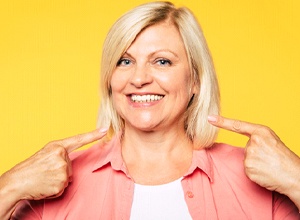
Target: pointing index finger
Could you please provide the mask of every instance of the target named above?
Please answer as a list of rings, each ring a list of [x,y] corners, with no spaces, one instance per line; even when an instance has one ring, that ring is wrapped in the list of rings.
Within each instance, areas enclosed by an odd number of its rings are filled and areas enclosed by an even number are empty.
[[[68,153],[70,153],[75,150],[85,145],[93,142],[100,139],[106,135],[108,129],[104,128],[100,129],[97,129],[91,132],[86,133],[77,135],[75,136],[60,140],[57,143],[61,146],[65,148]]]
[[[216,115],[212,116],[208,116],[208,121],[213,125],[217,127],[231,131],[248,136],[249,138],[260,126],[260,125],[247,122],[238,120],[231,119],[220,116],[214,116]]]

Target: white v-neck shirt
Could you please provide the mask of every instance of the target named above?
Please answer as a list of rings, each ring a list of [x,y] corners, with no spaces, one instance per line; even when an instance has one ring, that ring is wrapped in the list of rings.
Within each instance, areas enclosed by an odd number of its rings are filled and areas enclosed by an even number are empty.
[[[131,220],[167,220],[187,220],[192,219],[190,215],[185,201],[184,194],[181,184],[181,178],[174,181],[166,184],[153,186],[149,185],[145,185],[135,184],[133,202],[131,210]]]

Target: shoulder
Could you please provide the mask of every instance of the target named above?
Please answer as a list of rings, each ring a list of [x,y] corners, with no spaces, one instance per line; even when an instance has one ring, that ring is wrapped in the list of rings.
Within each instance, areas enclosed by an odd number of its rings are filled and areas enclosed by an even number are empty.
[[[69,155],[72,162],[73,163],[86,162],[93,161],[93,159],[99,158],[100,155],[101,157],[101,149],[106,147],[104,146],[108,144],[101,143],[99,142],[86,149],[72,152],[70,155]]]
[[[243,185],[248,187],[254,184],[246,175],[244,169],[244,159],[245,157],[244,152],[244,148],[237,147],[222,143],[215,143],[212,147],[206,150],[207,154],[211,161],[211,166],[213,170],[214,180],[217,181],[221,181],[221,182],[225,181],[231,184]]]
[[[212,147],[206,150],[207,153],[210,158],[213,175],[214,183],[217,187],[222,188],[223,194],[226,190],[231,191],[233,188],[237,195],[243,195],[242,197],[245,199],[252,199],[252,201],[260,200],[263,198],[269,200],[270,193],[264,188],[258,185],[252,181],[248,178],[245,172],[244,165],[244,159],[245,157],[244,152],[244,148],[236,147],[227,144],[219,143],[215,143]]]
[[[220,156],[222,155],[235,154],[243,154],[244,150],[244,148],[230,145],[225,143],[214,143],[211,147],[206,149],[206,150],[212,154],[216,154]]]
[[[78,179],[79,179],[83,178],[86,174],[90,174],[96,169],[96,165],[98,169],[99,168],[110,162],[113,157],[114,157],[115,151],[115,150],[118,146],[118,145],[115,140],[117,139],[113,138],[112,140],[106,142],[102,141],[95,144],[87,149],[73,152],[69,155],[72,165],[72,175],[74,182]]]
[[[212,157],[212,159],[224,161],[222,160],[225,160],[228,162],[231,162],[240,161],[244,159],[244,148],[233,146],[223,143],[214,143],[211,147],[206,150],[208,154]]]
[[[210,148],[206,148],[201,150],[195,150],[195,160],[198,167],[208,174],[212,182],[216,183],[225,181],[230,182],[250,182],[246,175],[244,171],[244,149],[239,147],[235,147],[227,144],[219,143],[214,143]]]
[[[89,164],[93,165],[92,164],[108,155],[112,150],[114,140],[111,140],[107,142],[99,142],[84,150],[81,150],[73,152],[69,155],[73,166],[76,164],[84,164],[84,166],[88,166]]]
[[[217,194],[223,195],[225,199],[224,202],[228,202],[226,198],[235,198],[234,200],[235,204],[240,204],[243,210],[259,210],[264,206],[267,212],[272,210],[272,193],[249,179],[246,174],[244,168],[244,148],[236,147],[227,144],[219,143],[215,143],[211,148],[207,149],[207,153],[211,159],[211,164],[213,171],[213,177],[214,181],[212,186]]]

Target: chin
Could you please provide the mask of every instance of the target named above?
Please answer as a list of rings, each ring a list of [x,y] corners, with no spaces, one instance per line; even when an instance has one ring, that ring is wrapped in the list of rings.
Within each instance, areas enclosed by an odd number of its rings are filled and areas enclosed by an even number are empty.
[[[136,122],[130,123],[129,122],[130,126],[128,127],[131,127],[137,130],[139,130],[145,132],[151,132],[155,130],[159,127],[159,124],[151,122],[140,121],[137,123],[138,120],[134,121]]]
[[[153,125],[147,125],[149,126],[142,125],[144,126],[139,125],[141,126],[135,125],[137,126],[133,126],[135,129],[146,132],[150,132],[154,131],[157,126]]]

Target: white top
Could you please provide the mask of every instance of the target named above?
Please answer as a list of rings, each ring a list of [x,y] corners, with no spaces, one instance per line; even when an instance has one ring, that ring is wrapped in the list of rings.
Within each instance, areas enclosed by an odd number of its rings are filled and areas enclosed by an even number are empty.
[[[190,215],[185,201],[184,194],[181,184],[181,178],[174,181],[166,184],[153,186],[149,185],[145,185],[135,184],[133,202],[131,210],[131,220],[169,220],[187,220],[192,219]]]

